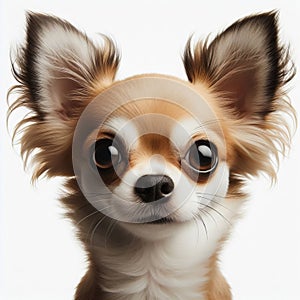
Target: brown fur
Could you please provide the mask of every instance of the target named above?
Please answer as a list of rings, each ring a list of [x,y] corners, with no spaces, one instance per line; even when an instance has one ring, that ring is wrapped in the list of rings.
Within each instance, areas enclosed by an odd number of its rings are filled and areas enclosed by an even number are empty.
[[[102,295],[102,292],[100,288],[97,283],[99,279],[97,273],[97,271],[92,267],[90,267],[88,271],[82,279],[77,288],[77,289],[74,300],[88,300],[101,299]]]
[[[77,120],[83,110],[95,96],[114,84],[113,82],[118,66],[119,59],[117,51],[111,40],[105,37],[103,47],[97,47],[82,33],[65,21],[43,15],[29,15],[27,41],[18,54],[17,65],[13,65],[14,75],[20,84],[11,89],[9,93],[16,91],[21,95],[9,108],[9,115],[18,108],[23,107],[29,110],[29,115],[18,123],[15,135],[20,134],[21,152],[26,164],[31,156],[34,163],[33,180],[43,175],[51,177],[62,176],[68,178],[65,185],[67,196],[61,199],[67,210],[67,215],[73,222],[77,229],[77,233],[88,254],[89,270],[78,286],[75,300],[91,300],[100,299],[103,295],[98,284],[103,270],[99,270],[94,259],[94,229],[102,215],[84,197],[74,177],[72,162],[72,139]],[[273,35],[275,41],[267,41],[272,44],[271,54],[275,57],[268,62],[269,73],[261,70],[259,63],[253,67],[253,61],[258,57],[243,57],[239,62],[237,52],[233,51],[221,65],[217,63],[216,54],[220,45],[227,35],[237,32],[248,22],[252,22],[252,17],[240,20],[211,42],[198,42],[193,49],[189,39],[184,56],[184,62],[190,85],[204,97],[214,109],[226,138],[227,160],[230,166],[230,183],[228,195],[233,202],[246,198],[242,189],[246,178],[263,172],[275,179],[279,153],[285,153],[290,144],[291,130],[286,115],[295,120],[295,112],[285,94],[284,86],[294,75],[293,69],[288,68],[289,59],[288,52],[277,45],[276,14],[261,14],[258,18],[266,23],[266,27]],[[39,78],[31,59],[38,41],[34,38],[40,27],[53,22],[74,33],[85,40],[94,56],[92,69],[88,69],[86,65],[65,54],[52,57],[53,61],[53,71],[57,76],[56,81],[63,77],[65,81],[55,83],[68,105],[57,111],[46,112],[40,103],[42,96],[35,86]],[[231,300],[230,287],[218,269],[216,252],[210,260],[206,290],[207,300]],[[164,139],[144,136],[141,141],[147,150],[153,147],[175,164],[168,142]],[[245,84],[250,80],[257,87],[256,98],[252,107],[243,99],[236,105],[237,98],[245,92],[238,90],[232,93],[233,86],[238,85],[240,79]],[[260,86],[252,72],[255,67],[259,69],[254,73],[267,82],[265,86]],[[178,111],[165,107],[169,115],[178,117]],[[153,100],[152,106],[161,112],[161,105],[156,105]],[[111,227],[111,221],[104,221],[104,226]],[[142,110],[150,110],[149,105],[145,105]],[[255,101],[262,101],[256,106]],[[246,97],[253,97],[251,93]],[[230,75],[232,80],[228,82]]]
[[[206,287],[207,293],[207,300],[231,300],[232,298],[230,287],[223,276],[215,264],[215,265],[213,265],[211,270],[209,274],[209,279],[208,283]]]

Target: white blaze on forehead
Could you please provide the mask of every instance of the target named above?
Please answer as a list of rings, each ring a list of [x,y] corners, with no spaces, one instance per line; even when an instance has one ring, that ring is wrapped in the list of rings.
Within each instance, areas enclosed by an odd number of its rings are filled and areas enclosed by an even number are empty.
[[[155,154],[137,164],[132,171],[137,177],[137,178],[144,175],[150,175],[148,174],[155,175],[167,175],[172,178],[173,179],[177,179],[172,177],[175,175],[173,173],[175,169],[170,163],[165,160],[163,156]]]
[[[216,119],[212,119],[204,122],[201,122],[191,116],[190,118],[184,118],[178,121],[172,129],[170,135],[170,139],[176,147],[182,153],[187,150],[187,146],[192,142],[192,140],[195,136],[203,138],[216,144],[218,150],[222,150],[226,149],[226,145],[223,132],[221,126]],[[209,151],[208,147],[206,150],[204,151]]]
[[[179,120],[171,130],[170,139],[179,150],[182,151],[186,148],[187,145],[190,141],[192,136],[197,133],[197,134],[201,133],[206,134],[205,130],[204,129],[201,125],[199,121],[191,117],[192,118],[186,118]]]
[[[136,125],[133,120],[131,120],[123,116],[117,116],[108,120],[103,127],[102,130],[114,131],[122,140],[126,145],[129,149],[132,144],[137,142],[139,135],[138,129],[137,129]]]
[[[150,173],[164,174],[166,167],[166,163],[167,163],[165,159],[162,155],[157,154],[153,154],[149,159],[149,164],[152,172]]]

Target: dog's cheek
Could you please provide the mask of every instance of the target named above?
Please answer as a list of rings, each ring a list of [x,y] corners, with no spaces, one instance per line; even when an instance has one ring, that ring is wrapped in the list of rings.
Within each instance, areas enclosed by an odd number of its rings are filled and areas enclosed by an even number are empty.
[[[223,205],[222,203],[225,203],[228,190],[229,186],[229,165],[225,162],[221,162],[218,167],[216,171],[209,177],[206,183],[197,183],[196,185],[183,175],[182,178],[181,183],[177,190],[174,196],[174,201],[176,206],[179,207],[175,212],[175,216],[177,220],[182,221],[186,221],[192,219],[196,215],[200,213],[201,215],[201,210],[204,211],[207,207],[211,207]],[[187,196],[186,190],[192,191]]]
[[[224,161],[225,162],[220,162],[217,169],[216,170],[211,176],[207,182],[207,184],[204,189],[200,189],[203,194],[209,195],[212,197],[214,196],[218,198],[222,198],[226,197],[228,191],[229,185],[229,177],[230,169],[228,164]]]

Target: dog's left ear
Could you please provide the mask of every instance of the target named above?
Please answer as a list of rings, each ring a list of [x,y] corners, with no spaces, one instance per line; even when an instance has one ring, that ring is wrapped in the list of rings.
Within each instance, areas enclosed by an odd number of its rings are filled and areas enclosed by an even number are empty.
[[[285,96],[284,85],[293,78],[295,71],[289,57],[289,53],[278,42],[277,13],[271,12],[247,17],[236,22],[215,38],[210,44],[206,41],[205,43],[198,42],[194,48],[191,47],[191,39],[187,44],[184,56],[184,64],[188,78],[192,83],[206,85],[211,91],[214,97],[224,114],[224,119],[230,120],[230,131],[234,146],[235,157],[231,163],[231,176],[255,176],[261,171],[269,175],[272,179],[276,179],[276,171],[275,167],[278,163],[278,153],[285,154],[290,145],[291,137],[291,128],[287,120],[287,115],[296,120],[294,110]]]
[[[190,39],[184,52],[184,63],[187,75],[191,83],[204,82],[220,97],[221,105],[225,104],[238,118],[245,116],[258,119],[262,118],[274,110],[273,103],[277,91],[280,86],[284,84],[285,77],[284,64],[284,54],[282,49],[278,44],[277,14],[273,12],[251,16],[236,22],[215,38],[210,44],[198,42],[193,50]]]

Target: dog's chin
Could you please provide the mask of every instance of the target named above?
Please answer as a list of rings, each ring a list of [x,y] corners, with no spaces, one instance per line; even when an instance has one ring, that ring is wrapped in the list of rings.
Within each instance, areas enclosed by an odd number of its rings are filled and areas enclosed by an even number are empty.
[[[163,218],[147,222],[137,223],[122,223],[121,226],[135,236],[144,240],[152,241],[156,241],[168,238],[174,234],[174,231],[184,224],[188,223],[188,220],[184,221],[174,219],[176,218],[167,217],[163,217]]]

